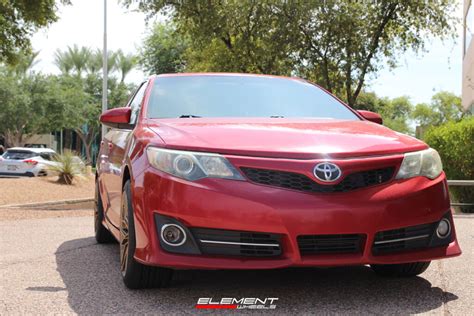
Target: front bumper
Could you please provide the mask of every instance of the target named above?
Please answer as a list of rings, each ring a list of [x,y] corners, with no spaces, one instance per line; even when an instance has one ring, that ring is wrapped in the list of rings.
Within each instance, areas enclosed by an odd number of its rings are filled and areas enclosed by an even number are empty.
[[[296,266],[300,267],[375,264],[390,264],[433,260],[461,255],[453,224],[449,243],[446,245],[405,250],[389,253],[375,253],[373,246],[378,232],[438,222],[447,214],[452,224],[447,186],[444,174],[434,180],[418,177],[408,180],[396,181],[351,192],[324,194],[312,194],[259,185],[248,182],[217,179],[204,179],[193,183],[178,179],[150,168],[134,179],[133,188],[137,245],[135,259],[145,264],[185,269],[266,269]],[[189,229],[200,228],[236,231],[269,233],[281,236],[281,255],[265,257],[204,254],[200,253],[172,253],[161,247],[156,219],[157,214],[174,219]],[[348,253],[303,254],[300,250],[297,237],[305,235],[360,235],[362,239],[359,251]]]

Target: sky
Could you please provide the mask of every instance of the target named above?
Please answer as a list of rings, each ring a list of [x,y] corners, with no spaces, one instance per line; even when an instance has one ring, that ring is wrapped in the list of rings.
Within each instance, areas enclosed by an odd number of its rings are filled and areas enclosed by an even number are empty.
[[[429,102],[433,94],[441,90],[445,90],[461,95],[462,67],[462,28],[458,26],[458,40],[444,42],[434,39],[428,39],[426,47],[427,52],[418,54],[409,51],[400,57],[399,66],[393,70],[383,69],[376,78],[371,78],[368,82],[367,90],[374,92],[378,95],[392,98],[405,95],[410,97],[413,103]],[[47,73],[60,73],[54,63],[54,54],[57,49],[63,50],[72,45],[87,46],[93,48],[102,48],[103,42],[103,0],[73,0],[71,6],[59,6],[59,20],[46,29],[39,30],[32,38],[33,49],[40,52],[35,70]],[[158,17],[146,22],[145,14],[125,9],[115,0],[108,0],[107,4],[108,14],[108,49],[113,50],[121,49],[127,53],[136,53],[144,37],[149,31],[154,21],[164,19]],[[138,68],[128,75],[127,81],[137,83],[146,77]],[[462,7],[460,3],[458,13],[461,18]]]

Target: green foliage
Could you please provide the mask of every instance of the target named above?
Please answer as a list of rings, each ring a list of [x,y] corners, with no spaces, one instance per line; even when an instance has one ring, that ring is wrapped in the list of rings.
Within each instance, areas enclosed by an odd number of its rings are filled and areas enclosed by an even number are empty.
[[[29,134],[48,132],[56,130],[61,119],[66,100],[63,96],[63,91],[55,77],[36,74],[18,77],[13,73],[9,73],[5,71],[0,71],[0,98],[2,102],[0,109],[0,133],[5,139],[7,146],[13,146],[20,145],[24,137]]]
[[[102,92],[102,78],[101,74],[102,64],[102,50],[96,50],[94,51],[86,47],[79,47],[75,45],[64,51],[58,50],[56,53],[56,64],[62,72],[60,79],[61,85],[65,91],[74,95],[66,102],[65,111],[67,114],[64,118],[63,128],[72,129],[76,132],[81,139],[85,147],[86,155],[86,161],[91,164],[92,158],[91,153],[92,145],[100,131],[100,124],[98,118],[101,112]],[[108,68],[109,72],[108,83],[108,99],[109,107],[116,107],[125,105],[134,86],[125,84],[124,81],[127,75],[136,66],[136,57],[130,54],[126,55],[120,50],[116,52],[109,52],[108,57]]]
[[[313,81],[342,97],[352,106],[363,89],[367,75],[375,75],[383,65],[395,66],[400,53],[410,49],[417,51],[423,49],[428,34],[432,37],[445,38],[455,36],[455,19],[453,13],[457,5],[452,0],[428,1],[333,1],[206,1],[142,0],[124,0],[126,7],[138,2],[138,8],[150,15],[161,13],[171,18],[177,29],[189,42],[186,55],[186,70],[213,71],[230,71],[290,75],[295,74]],[[153,65],[153,61],[162,58],[150,55],[146,64]],[[150,71],[157,68],[149,67]]]
[[[131,54],[124,54],[122,50],[118,50],[116,54],[116,58],[115,67],[120,73],[120,83],[123,83],[128,73],[136,66],[137,62],[137,57]]]
[[[424,136],[424,141],[437,150],[441,156],[448,179],[461,180],[474,180],[474,117],[464,119],[459,122],[449,122],[438,127],[433,127],[428,129]],[[474,202],[474,187],[452,187],[450,190],[454,198],[459,201],[466,203],[470,203]]]
[[[145,71],[151,74],[171,73],[180,72],[185,68],[185,59],[184,54],[188,46],[187,38],[176,31],[172,24],[156,24],[151,33],[147,35],[144,41],[143,46],[139,55],[141,56],[139,61]]]
[[[63,74],[59,76],[45,76],[31,72],[30,68],[34,63],[34,56],[29,55],[21,56],[20,61],[16,66],[0,66],[0,99],[2,103],[0,107],[0,137],[5,140],[7,146],[19,146],[27,135],[42,133],[48,133],[64,129],[72,129],[79,135],[86,149],[86,158],[89,164],[92,160],[91,154],[92,144],[96,139],[100,130],[100,124],[98,118],[101,112],[102,90],[102,78],[100,73],[102,56],[100,50],[94,51],[84,47],[73,46],[64,51],[57,51],[56,62]],[[125,78],[135,64],[135,58],[130,55],[126,55],[120,52],[112,52],[109,56],[109,63],[112,70],[108,80],[109,96],[109,103],[114,107],[125,105],[134,86],[123,83]]]
[[[413,117],[420,126],[438,126],[450,121],[459,121],[466,115],[463,111],[460,97],[452,93],[444,91],[441,91],[432,96],[430,105],[423,103],[416,106],[412,114]]]
[[[37,0],[33,1],[21,0],[0,0],[0,62],[6,62],[13,64],[18,63],[19,52],[31,52],[31,48],[30,37],[38,28],[45,27],[59,19],[56,14],[57,8],[56,0]],[[62,0],[62,4],[69,4],[70,0]]]
[[[84,177],[85,170],[84,167],[84,163],[80,157],[69,151],[65,151],[63,155],[57,155],[53,158],[56,164],[48,166],[48,170],[57,175],[59,183],[63,184],[72,185],[74,178],[80,178]]]
[[[383,117],[384,125],[396,131],[407,134],[413,134],[413,130],[410,126],[410,116],[413,109],[413,106],[408,97],[404,96],[392,99],[386,98],[379,98],[374,92],[362,92],[360,95],[354,108],[372,111],[378,113]]]

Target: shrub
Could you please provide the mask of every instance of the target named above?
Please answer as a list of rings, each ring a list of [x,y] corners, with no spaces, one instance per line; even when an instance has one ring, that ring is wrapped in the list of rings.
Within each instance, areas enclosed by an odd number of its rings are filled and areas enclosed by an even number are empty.
[[[437,127],[433,127],[427,130],[424,136],[425,142],[438,151],[442,159],[445,172],[446,172],[448,179],[459,180],[474,180],[474,117],[468,117],[459,122],[451,122]],[[474,203],[474,187],[450,187],[451,196],[457,201],[465,203]],[[474,206],[460,208],[466,212],[474,212]]]
[[[50,166],[49,170],[58,175],[58,183],[65,184],[69,185],[73,183],[74,178],[79,178],[84,176],[85,170],[84,163],[81,158],[75,155],[71,152],[66,152],[60,155],[56,155],[54,160],[55,164]]]

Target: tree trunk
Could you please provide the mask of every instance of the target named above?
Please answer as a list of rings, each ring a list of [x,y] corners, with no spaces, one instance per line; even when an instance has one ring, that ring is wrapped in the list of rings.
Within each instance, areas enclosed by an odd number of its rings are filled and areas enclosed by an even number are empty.
[[[91,145],[94,139],[94,136],[96,135],[90,135],[91,133],[84,134],[82,130],[80,129],[75,129],[76,134],[77,133],[81,140],[85,148],[86,158],[86,164],[89,165],[92,163]]]
[[[7,130],[5,133],[5,144],[7,148],[12,147],[20,147],[24,144],[22,144],[23,138],[23,132],[21,131],[15,131]]]

